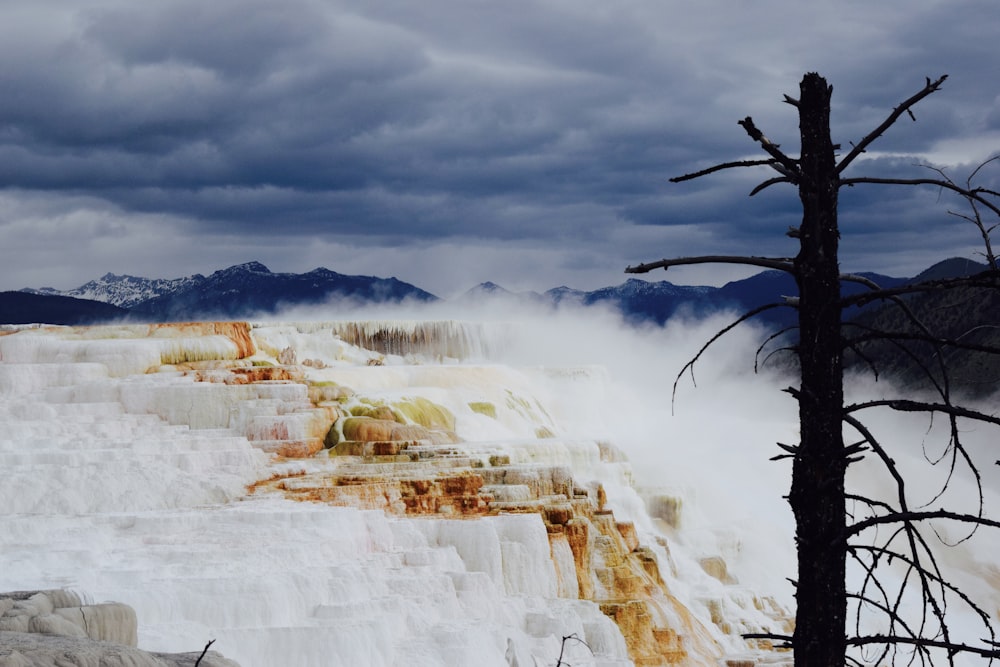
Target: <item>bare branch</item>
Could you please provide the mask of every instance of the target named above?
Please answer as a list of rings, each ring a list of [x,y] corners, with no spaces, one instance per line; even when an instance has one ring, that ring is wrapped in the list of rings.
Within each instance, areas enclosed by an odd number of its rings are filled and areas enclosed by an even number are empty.
[[[855,404],[844,408],[844,420],[861,433],[872,446],[896,481],[898,493],[899,513],[907,515],[910,511],[907,505],[902,478],[895,465],[871,434],[851,413],[873,407],[889,407],[898,411],[915,412],[940,412],[948,415],[951,433],[947,452],[951,452],[950,465],[946,480],[937,494],[930,502],[934,502],[943,494],[950,484],[959,457],[963,460],[973,475],[978,499],[977,516],[982,517],[984,499],[981,474],[960,440],[957,418],[961,417],[1000,426],[1000,418],[952,404],[948,395],[947,384],[941,394],[945,402],[940,404],[900,399],[871,401]],[[963,541],[971,537],[980,524],[976,521],[967,521],[974,526],[969,534],[957,541]],[[911,553],[916,554],[916,549],[911,545]]]
[[[567,643],[571,640],[583,644],[593,655],[593,650],[587,642],[582,639],[575,633],[562,637],[560,652],[557,660],[556,667],[561,667],[564,665],[567,667],[571,667],[569,664],[564,662],[563,659]]]
[[[992,162],[1000,160],[1000,155],[996,155],[988,159],[983,162],[972,172],[967,180],[967,183],[971,182],[971,180],[975,178],[979,171]]]
[[[683,367],[677,375],[674,381],[672,393],[672,403],[675,398],[679,382],[685,373],[690,370],[692,377],[692,381],[694,381],[694,365],[707,350],[710,346],[727,333],[744,322],[765,311],[780,307],[791,307],[786,303],[771,303],[751,310],[743,314],[733,322],[715,333]]]
[[[997,270],[998,266],[992,247],[990,233],[996,226],[987,228],[983,222],[975,199],[966,197],[973,212],[973,217],[962,215],[961,217],[973,223],[978,229],[984,244],[985,254],[991,269]],[[968,190],[973,190],[972,182],[980,170],[992,162],[1000,159],[1000,154],[983,162],[970,174],[965,183]],[[927,166],[949,182],[953,182],[941,168]],[[995,196],[1000,196],[991,191],[983,191],[980,188],[980,192],[987,192]]]
[[[896,512],[891,514],[875,516],[859,521],[852,525],[847,527],[847,535],[857,534],[873,526],[884,524],[921,521],[939,518],[991,527],[1000,528],[1000,522],[976,515],[956,513],[944,510],[933,510],[918,512]]]
[[[780,183],[790,183],[794,182],[790,177],[784,176],[786,177],[778,177],[770,179],[759,184],[749,193],[749,196],[754,196],[768,187]]]
[[[860,633],[862,607],[866,605],[876,608],[890,620],[889,632],[893,632],[897,626],[907,633],[910,637],[919,637],[918,633],[910,627],[898,613],[898,604],[893,604],[889,599],[888,593],[882,586],[874,572],[874,567],[869,568],[868,564],[864,563],[856,554],[852,554],[855,558],[867,571],[869,579],[882,596],[884,603],[864,595],[848,593],[847,597],[858,601],[855,626]],[[884,660],[893,647],[887,644],[883,650],[881,656],[876,660],[868,662],[870,664],[882,665]]]
[[[775,160],[756,159],[758,160],[745,160],[722,163],[705,169],[669,179],[670,182],[677,183],[695,179],[703,176],[723,170],[733,168],[760,166],[774,166]]]
[[[857,184],[919,185],[932,185],[953,191],[962,196],[975,201],[989,208],[994,213],[1000,216],[1000,207],[985,198],[985,195],[997,195],[991,191],[980,188],[967,189],[944,180],[929,178],[901,179],[893,178],[863,177],[839,179],[839,185],[853,186]]]
[[[875,644],[904,644],[922,648],[937,648],[946,650],[949,654],[962,653],[967,653],[990,658],[1000,658],[1000,648],[977,647],[947,641],[892,635],[871,635],[873,636],[848,638],[847,643],[852,646],[861,646]]]
[[[948,210],[948,214],[961,218],[975,225],[978,229],[983,240],[985,250],[982,254],[986,257],[991,269],[995,271],[998,270],[997,260],[993,251],[990,233],[996,228],[996,224],[987,228],[983,221],[975,201],[970,201],[969,204],[973,211],[973,216],[967,215]]]
[[[859,343],[875,341],[897,341],[908,340],[928,343],[945,348],[951,348],[1000,355],[1000,347],[961,342],[961,336],[952,338],[927,336],[905,332],[891,332],[873,329],[854,323],[844,323],[851,326],[867,329],[870,334],[849,338],[846,342],[856,353],[861,354],[853,346]],[[972,329],[974,330],[986,328],[986,325]]]
[[[846,350],[850,350],[861,359],[871,372],[875,381],[879,379],[880,372],[878,366],[872,358],[855,345],[854,341],[846,341],[844,348]]]
[[[853,544],[848,546],[848,550],[867,552],[877,559],[885,555],[890,562],[896,560],[905,563],[912,571],[920,574],[925,595],[930,592],[929,583],[935,584],[934,588],[940,591],[943,600],[946,595],[950,594],[960,599],[980,619],[992,640],[995,636],[990,621],[990,615],[957,587],[945,579],[929,551],[928,545],[914,529],[913,524],[905,523],[884,543],[888,544],[898,535],[905,532],[908,537],[916,536],[925,554],[931,557],[930,571],[916,559],[918,552],[915,545],[911,542],[910,555],[894,551],[886,547],[880,547],[869,544]],[[940,622],[944,622],[943,609],[937,609],[935,604],[935,614]],[[932,597],[930,601],[937,600]]]
[[[939,383],[931,371],[916,355],[898,340],[891,340],[891,342],[898,347],[914,361],[924,371],[925,375],[932,383],[939,394],[946,399],[948,395],[948,376],[947,369],[940,354],[936,356],[939,368],[941,382]],[[914,325],[923,335],[929,338],[934,337],[930,330],[917,316],[906,302],[900,296],[892,294],[892,290],[875,290],[862,296],[883,298],[892,301],[902,312],[910,323]],[[841,299],[841,307],[843,308],[850,304],[850,299]]]
[[[888,407],[894,410],[904,412],[936,412],[993,424],[1000,425],[1000,418],[967,408],[947,403],[932,403],[902,399],[886,399],[882,400],[875,400],[852,404],[844,407],[844,413],[848,414],[874,407]]]
[[[871,144],[893,125],[905,111],[913,117],[909,109],[921,100],[939,89],[943,83],[947,79],[947,75],[943,75],[933,82],[928,78],[925,87],[896,107],[883,122],[857,144],[853,148],[840,162],[836,168],[836,173],[841,173]]]
[[[940,380],[938,377],[917,353],[908,346],[904,344],[904,340],[890,335],[881,340],[894,346],[910,359],[922,372],[925,378],[931,385],[937,394],[943,398],[948,397],[947,382],[947,373],[943,371]],[[851,339],[846,341],[846,345],[862,358],[871,367],[877,380],[878,371],[868,356],[855,346],[856,340]],[[851,326],[866,328],[856,323],[847,323]]]
[[[758,372],[761,367],[766,364],[770,357],[782,351],[796,351],[795,346],[786,346],[780,347],[770,352],[761,361],[761,355],[765,347],[771,342],[779,338],[792,331],[797,329],[797,326],[790,326],[782,328],[768,336],[759,346],[756,351],[754,358],[754,373]]]
[[[961,286],[968,287],[979,287],[993,289],[1000,289],[1000,271],[990,271],[980,273],[973,276],[936,280],[890,288],[884,288],[841,298],[841,306],[862,305],[879,300],[896,300],[895,297],[908,294],[915,294],[946,290]]]
[[[849,414],[845,414],[843,419],[860,434],[882,462],[886,469],[893,478],[896,486],[896,494],[899,505],[901,511],[909,511],[906,497],[904,480],[897,468],[894,461],[888,454],[880,442],[862,422]]]
[[[690,265],[712,263],[723,263],[748,265],[789,272],[793,272],[793,261],[788,258],[773,258],[742,256],[703,256],[699,257],[687,257],[672,259],[665,259],[655,262],[640,264],[634,267],[630,266],[625,269],[625,273],[645,273],[658,268],[668,269],[673,266]]]
[[[745,633],[740,636],[745,640],[758,640],[756,639],[784,642],[777,646],[775,648],[792,648],[793,644],[793,637],[789,635],[776,634],[770,633]]]
[[[874,291],[880,290],[881,288],[876,282],[863,276],[852,274],[841,274],[839,278],[841,282],[852,282],[864,285]]]
[[[796,183],[801,179],[801,171],[797,161],[789,157],[780,151],[780,147],[769,140],[755,125],[751,117],[749,116],[738,122],[744,129],[751,138],[761,144],[762,148],[778,162],[786,170],[782,172]]]
[[[213,640],[208,641],[204,648],[202,652],[194,664],[194,667],[198,667],[205,656],[210,647],[216,640],[212,639]]]

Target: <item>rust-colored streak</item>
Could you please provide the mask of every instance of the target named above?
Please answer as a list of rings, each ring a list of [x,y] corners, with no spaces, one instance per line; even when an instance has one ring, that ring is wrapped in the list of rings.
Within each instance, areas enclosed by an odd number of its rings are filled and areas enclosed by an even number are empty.
[[[236,345],[239,359],[243,359],[251,356],[257,352],[251,336],[249,323],[244,321],[217,321],[213,322],[183,322],[155,323],[148,325],[148,336],[155,336],[157,331],[168,330],[179,335],[197,336],[220,335],[227,337]]]
[[[292,369],[280,367],[265,367],[234,368],[230,370],[233,374],[241,378],[247,383],[270,381],[297,381],[301,380],[301,374],[296,372]]]
[[[590,523],[580,520],[573,522],[568,522],[565,527],[567,539],[571,549],[576,567],[579,590],[579,598],[584,599],[594,599],[594,583],[591,574],[591,562]]]
[[[238,358],[243,359],[251,356],[257,352],[250,333],[250,325],[246,322],[238,321],[240,322],[214,322],[214,333],[226,336],[236,344],[238,351]]]

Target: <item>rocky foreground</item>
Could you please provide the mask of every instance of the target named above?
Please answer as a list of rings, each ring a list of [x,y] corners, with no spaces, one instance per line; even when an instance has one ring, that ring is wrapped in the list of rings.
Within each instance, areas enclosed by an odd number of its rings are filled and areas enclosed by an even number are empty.
[[[128,605],[117,603],[88,604],[76,593],[64,590],[0,592],[0,667],[195,667],[239,667],[237,663],[211,650],[182,653],[151,653],[137,648],[137,621],[135,611]]]

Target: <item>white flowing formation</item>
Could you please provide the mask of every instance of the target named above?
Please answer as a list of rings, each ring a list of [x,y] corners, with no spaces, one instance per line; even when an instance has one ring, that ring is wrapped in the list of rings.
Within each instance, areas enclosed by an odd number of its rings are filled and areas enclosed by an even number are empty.
[[[682,522],[683,496],[638,493],[626,456],[599,431],[617,391],[601,367],[515,367],[497,361],[510,336],[505,327],[442,322],[305,322],[11,328],[0,332],[0,591],[67,589],[92,601],[124,602],[137,612],[139,648],[160,652],[191,652],[215,638],[214,649],[245,667],[308,666],[506,667],[566,664],[594,666],[760,664],[787,661],[788,655],[739,638],[742,632],[788,632],[788,611],[771,597],[736,582],[722,553],[706,552],[706,541]]]

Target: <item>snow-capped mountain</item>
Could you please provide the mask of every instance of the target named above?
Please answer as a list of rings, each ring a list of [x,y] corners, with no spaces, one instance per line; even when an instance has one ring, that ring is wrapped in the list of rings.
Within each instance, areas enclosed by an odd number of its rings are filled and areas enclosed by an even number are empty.
[[[275,273],[259,262],[250,262],[214,272],[206,278],[188,283],[175,290],[138,304],[130,310],[137,318],[158,321],[173,321],[186,319],[239,318],[272,314],[290,306],[319,305],[330,302],[347,300],[358,303],[376,303],[399,302],[410,299],[420,302],[437,301],[437,296],[395,278],[343,275],[322,267],[303,274]]]
[[[36,289],[27,288],[21,291],[36,294],[71,297],[103,302],[127,309],[154,298],[180,290],[185,286],[205,280],[204,276],[197,274],[183,278],[169,279],[152,279],[127,275],[117,275],[113,273],[108,273],[98,279],[90,281],[74,289],[62,291],[47,287]]]
[[[153,321],[168,321],[223,318],[244,318],[259,314],[271,314],[283,307],[307,304],[314,305],[337,299],[349,299],[362,303],[396,302],[408,299],[424,302],[437,300],[436,296],[395,278],[343,275],[325,268],[319,268],[303,274],[275,273],[259,262],[253,261],[217,271],[206,277],[200,274],[169,280],[122,276],[109,273],[99,279],[68,291],[60,291],[49,288],[21,290],[28,293],[48,297],[59,296],[101,302],[127,309],[132,318]]]
[[[606,303],[619,309],[631,321],[654,321],[661,324],[671,317],[680,308],[684,306],[700,312],[717,309],[722,305],[719,300],[719,288],[703,286],[685,286],[675,285],[667,281],[650,282],[632,278],[619,285],[582,294],[582,304],[587,305]],[[562,294],[563,299],[570,295]]]

